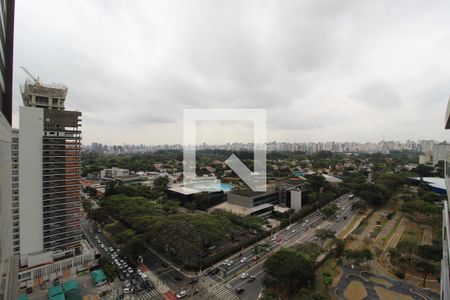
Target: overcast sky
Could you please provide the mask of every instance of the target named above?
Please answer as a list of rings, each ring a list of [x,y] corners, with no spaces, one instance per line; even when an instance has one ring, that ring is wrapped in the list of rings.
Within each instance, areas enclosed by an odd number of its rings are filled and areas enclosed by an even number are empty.
[[[161,144],[182,142],[182,112],[184,108],[266,108],[268,116],[268,139],[288,142],[329,141],[365,141],[420,139],[450,140],[450,133],[443,130],[445,108],[450,94],[450,3],[446,1],[387,0],[367,1],[356,0],[266,1],[228,0],[224,1],[68,0],[16,0],[14,91],[14,126],[18,125],[18,107],[22,104],[18,86],[27,78],[19,66],[25,66],[43,81],[63,83],[69,87],[66,108],[83,112],[83,142]],[[247,123],[233,125],[211,126],[203,124],[203,141],[208,142],[243,141],[251,138],[251,130],[245,130]]]

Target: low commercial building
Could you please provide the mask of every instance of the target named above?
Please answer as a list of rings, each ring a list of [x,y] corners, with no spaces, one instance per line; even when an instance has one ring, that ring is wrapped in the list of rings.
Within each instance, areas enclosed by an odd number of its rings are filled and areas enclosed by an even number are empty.
[[[126,177],[130,175],[130,173],[128,169],[123,169],[115,167],[110,168],[112,169],[103,169],[100,174],[100,177],[103,179],[110,179],[121,178]]]
[[[276,204],[279,200],[279,196],[277,191],[267,192],[256,192],[248,190],[241,191],[236,191],[228,193],[227,198],[227,202],[233,204],[239,205],[248,208],[253,208],[258,206],[262,204]]]
[[[409,179],[411,183],[417,185],[421,184],[425,184],[429,186],[432,192],[442,195],[446,195],[447,193],[446,185],[445,180],[444,178],[436,177],[410,177],[407,179]]]

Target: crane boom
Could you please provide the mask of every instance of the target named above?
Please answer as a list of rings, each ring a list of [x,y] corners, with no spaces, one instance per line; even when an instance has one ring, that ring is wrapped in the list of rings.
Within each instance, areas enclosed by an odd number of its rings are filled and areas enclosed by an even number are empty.
[[[40,82],[39,77],[36,77],[29,71],[23,66],[20,67],[20,68],[38,85],[40,85]]]

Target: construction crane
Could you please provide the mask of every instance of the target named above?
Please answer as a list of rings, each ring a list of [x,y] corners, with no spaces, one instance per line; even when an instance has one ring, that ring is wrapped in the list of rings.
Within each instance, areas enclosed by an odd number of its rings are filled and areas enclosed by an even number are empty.
[[[29,71],[23,66],[19,67],[35,82],[35,84],[39,85],[41,84],[39,78],[40,77],[36,77]]]

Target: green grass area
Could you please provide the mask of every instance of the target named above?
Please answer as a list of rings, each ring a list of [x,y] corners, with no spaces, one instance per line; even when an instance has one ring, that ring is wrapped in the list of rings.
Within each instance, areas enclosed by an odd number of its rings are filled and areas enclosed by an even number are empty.
[[[322,274],[327,273],[331,274],[333,278],[337,275],[336,260],[334,256],[329,256],[323,261],[317,269],[316,272],[316,280],[314,286],[314,291],[319,292],[324,295],[327,299],[335,299],[333,298],[332,298],[328,288],[323,282],[322,279]]]
[[[384,228],[381,226],[376,226],[370,235],[371,238],[375,239],[382,230]]]
[[[416,223],[411,223],[409,222],[407,226],[403,232],[402,237],[401,235],[400,241],[406,239],[414,242],[419,245],[421,244],[422,240],[423,233],[423,229],[415,224]]]
[[[361,221],[361,219],[365,217],[365,215],[359,214],[359,213],[355,215],[350,222],[346,227],[345,229],[341,231],[338,235],[339,238],[342,238],[350,232],[357,223]]]
[[[386,246],[386,243],[388,243],[397,229],[400,223],[401,219],[397,219],[395,224],[386,237],[383,238],[383,246]]]

